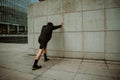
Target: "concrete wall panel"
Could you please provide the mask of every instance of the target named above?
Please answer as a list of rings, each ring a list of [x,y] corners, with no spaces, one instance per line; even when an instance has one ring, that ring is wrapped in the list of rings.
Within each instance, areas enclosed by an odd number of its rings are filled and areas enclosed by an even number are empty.
[[[63,12],[66,13],[71,12],[75,12],[75,0],[63,0]]]
[[[104,11],[102,10],[97,10],[95,11],[91,11],[83,12],[83,27],[85,31],[95,31],[104,30]]]
[[[91,59],[105,59],[105,54],[103,53],[91,53],[87,52],[89,53],[84,53],[84,58]]]
[[[41,2],[34,4],[34,8],[33,12],[34,10],[33,14],[34,12],[34,17],[36,17],[47,16],[48,14],[47,6],[47,2],[46,1],[42,1],[44,2]]]
[[[28,21],[28,27],[29,25],[28,30],[28,34],[30,34],[34,32],[34,19],[33,18],[29,18]]]
[[[110,54],[106,54],[105,57],[106,60],[113,60],[120,61],[120,54],[118,53],[108,53]]]
[[[75,2],[75,11],[82,11],[82,0],[74,0]]]
[[[114,8],[117,7],[115,8],[119,7],[120,9],[120,0],[106,0],[106,8]]]
[[[28,34],[28,41],[29,45],[28,43],[28,48],[34,48],[34,43],[33,45],[34,41],[34,34]]]
[[[35,55],[36,53],[35,54],[35,49],[33,48],[29,48],[27,52],[29,56],[30,55]]]
[[[53,25],[60,25],[61,23],[62,21],[63,23],[63,16],[61,15],[51,15],[53,16],[48,16],[48,22],[51,22],[55,24]],[[61,32],[62,31],[61,27],[60,29],[54,30],[54,32]]]
[[[82,51],[82,33],[64,33],[64,42],[65,50],[63,51]]]
[[[82,31],[82,13],[76,12],[78,13],[70,13],[64,14],[64,31]]]
[[[83,0],[83,10],[90,10],[99,9],[103,9],[105,5],[105,0]]]
[[[84,45],[84,50],[87,52],[104,52],[104,32],[86,32],[84,36],[85,37],[84,42],[85,42]]]
[[[48,15],[58,14],[62,13],[62,0],[48,0]]]
[[[40,43],[39,45],[38,38],[40,34],[34,34],[34,47],[35,49],[39,49]]]
[[[40,33],[41,31],[42,26],[47,24],[47,17],[35,17],[34,20],[34,33]]]
[[[107,32],[107,40],[106,44],[107,48],[105,49],[107,49],[107,53],[112,53],[110,52],[115,53],[120,53],[120,32],[118,31],[114,32]]]
[[[48,54],[49,52],[48,56],[57,57],[64,57],[64,51],[58,51],[60,50],[56,51],[52,50],[48,50]]]
[[[51,50],[63,50],[64,49],[63,42],[63,33],[53,33],[52,38],[48,44],[48,47],[47,48]]]
[[[30,5],[29,5],[27,13],[28,13],[28,16],[26,17],[30,18],[34,17],[34,12],[33,14],[34,10],[34,5],[32,4]]]
[[[28,15],[28,45],[30,52],[31,53],[36,54],[38,50],[39,47],[38,38],[40,34],[42,26],[47,24],[47,22],[53,22],[54,25],[59,25],[62,21],[65,25],[60,29],[53,31],[53,35],[52,38],[48,44],[48,56],[61,57],[79,58],[98,59],[115,60],[119,60],[120,62],[120,43],[119,45],[120,38],[119,33],[120,35],[120,0],[46,0],[44,1],[33,4],[29,6]]]
[[[79,52],[73,51],[69,52],[64,52],[64,57],[75,58],[83,58],[83,53],[78,51]]]
[[[107,9],[106,12],[106,20],[107,30],[120,30],[120,8],[115,8],[117,9]]]

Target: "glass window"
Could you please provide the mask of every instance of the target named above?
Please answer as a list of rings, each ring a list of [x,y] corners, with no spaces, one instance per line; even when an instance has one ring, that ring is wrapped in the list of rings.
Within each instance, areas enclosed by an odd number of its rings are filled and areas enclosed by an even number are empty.
[[[11,25],[10,25],[9,29],[9,33],[12,34],[16,34],[17,32],[17,26]]]
[[[0,24],[0,34],[7,34],[7,25],[3,24]]]

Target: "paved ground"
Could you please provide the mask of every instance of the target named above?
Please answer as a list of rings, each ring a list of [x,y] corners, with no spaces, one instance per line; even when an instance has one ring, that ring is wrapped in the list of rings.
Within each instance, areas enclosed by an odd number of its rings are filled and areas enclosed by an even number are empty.
[[[34,71],[31,70],[34,59],[34,56],[28,56],[27,53],[27,44],[16,44],[0,43],[0,80],[120,80],[120,62],[106,61],[108,62],[103,61],[91,60],[73,59],[59,58],[51,58],[50,56],[50,61],[45,63],[44,61],[43,63],[43,58],[40,60],[39,65],[40,63],[43,67],[44,68]]]

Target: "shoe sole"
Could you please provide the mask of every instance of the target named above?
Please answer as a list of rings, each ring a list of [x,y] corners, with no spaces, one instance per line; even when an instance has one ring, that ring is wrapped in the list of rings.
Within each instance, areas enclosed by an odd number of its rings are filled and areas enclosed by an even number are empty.
[[[43,68],[41,67],[39,68],[32,68],[32,70],[35,70]]]
[[[44,62],[50,61],[48,60],[44,60]]]

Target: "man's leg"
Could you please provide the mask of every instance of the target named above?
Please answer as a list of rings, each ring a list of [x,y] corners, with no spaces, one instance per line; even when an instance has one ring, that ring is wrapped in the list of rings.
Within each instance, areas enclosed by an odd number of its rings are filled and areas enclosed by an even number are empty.
[[[47,50],[45,48],[43,52],[44,54],[44,62],[49,61],[49,59],[47,57]]]
[[[39,49],[39,50],[35,58],[37,60],[39,60],[41,58],[42,54],[44,51],[44,49]]]
[[[39,50],[35,58],[34,64],[33,65],[33,69],[31,70],[35,70],[40,68],[42,67],[37,65],[37,64],[42,55],[42,54],[44,50],[45,49],[39,49]]]

